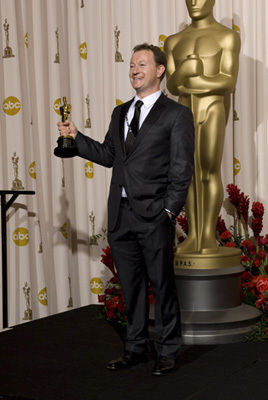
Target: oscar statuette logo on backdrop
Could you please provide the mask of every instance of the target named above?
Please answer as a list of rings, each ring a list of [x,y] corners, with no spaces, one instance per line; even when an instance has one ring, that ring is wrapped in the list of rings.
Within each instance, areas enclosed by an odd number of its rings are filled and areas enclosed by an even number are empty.
[[[12,161],[14,173],[14,179],[12,183],[12,189],[10,190],[24,190],[24,188],[22,184],[22,182],[18,177],[18,166],[19,158],[16,154],[16,152],[14,152],[12,157]]]
[[[86,99],[87,109],[87,114],[88,116],[86,120],[85,128],[91,128],[90,110],[90,99],[88,94],[86,98],[85,101]]]
[[[59,34],[58,27],[55,32],[56,40],[57,51],[55,55],[55,58],[54,63],[58,63],[59,65],[60,61],[59,45]]]
[[[115,53],[115,62],[124,62],[123,57],[122,59],[122,55],[119,50],[119,42],[120,30],[118,30],[118,26],[116,26],[115,29],[114,33],[115,37],[115,48],[116,46]]]
[[[97,241],[97,237],[95,235],[95,216],[93,211],[92,211],[89,217],[91,228],[91,234],[89,240],[89,245],[98,245]]]
[[[23,320],[32,320],[32,310],[30,308],[30,287],[29,287],[27,282],[25,282],[24,287],[22,289],[25,296],[26,308],[25,312],[24,310],[24,315]]]
[[[73,303],[72,292],[71,278],[70,273],[68,277],[69,285],[69,289],[70,295],[68,299],[68,303],[67,307],[69,308],[73,307]]]
[[[6,42],[6,46],[4,50],[4,53],[3,58],[8,58],[15,57],[15,56],[12,51],[12,49],[9,45],[9,25],[7,21],[7,19],[5,19],[5,23],[3,24],[5,32]]]

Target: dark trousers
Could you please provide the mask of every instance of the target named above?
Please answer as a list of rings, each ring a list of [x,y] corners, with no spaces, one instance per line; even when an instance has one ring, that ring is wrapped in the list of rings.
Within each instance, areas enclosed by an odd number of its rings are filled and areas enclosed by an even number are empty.
[[[173,252],[175,229],[175,222],[171,221],[165,210],[155,217],[150,219],[142,217],[136,214],[127,201],[122,201],[116,229],[108,234],[108,238],[112,253],[119,276],[125,299],[127,319],[127,335],[126,350],[142,353],[146,351],[149,338],[148,331],[149,315],[148,282],[150,282],[155,298],[155,328],[159,338],[155,343],[157,354],[174,358],[178,358],[181,342],[181,330],[180,315],[174,276],[173,257]]]

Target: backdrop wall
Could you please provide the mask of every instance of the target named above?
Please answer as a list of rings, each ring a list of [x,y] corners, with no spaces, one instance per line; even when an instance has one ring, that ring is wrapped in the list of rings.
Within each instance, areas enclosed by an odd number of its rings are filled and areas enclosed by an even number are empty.
[[[1,98],[0,123],[1,134],[0,141],[0,189],[11,189],[16,176],[21,180],[24,189],[36,191],[35,196],[20,196],[9,210],[7,221],[9,312],[9,326],[24,322],[25,309],[30,308],[34,319],[97,302],[97,295],[102,292],[109,275],[107,269],[100,261],[102,247],[106,247],[106,207],[111,171],[78,158],[63,160],[54,156],[53,151],[58,136],[56,123],[60,120],[59,108],[65,95],[72,106],[71,118],[82,132],[100,141],[104,138],[114,106],[131,98],[134,94],[128,79],[129,62],[134,44],[148,42],[162,47],[166,37],[184,28],[190,21],[184,0],[0,0],[0,39],[2,56],[0,60],[0,94]],[[233,182],[253,200],[262,202],[267,211],[268,188],[266,174],[267,134],[268,38],[268,6],[266,0],[216,0],[214,14],[218,21],[240,32],[242,43],[238,83],[227,127],[222,172],[224,186]],[[223,215],[228,226],[232,221],[223,207]],[[161,88],[171,97],[166,89],[164,80]],[[267,218],[263,233],[268,232]]]

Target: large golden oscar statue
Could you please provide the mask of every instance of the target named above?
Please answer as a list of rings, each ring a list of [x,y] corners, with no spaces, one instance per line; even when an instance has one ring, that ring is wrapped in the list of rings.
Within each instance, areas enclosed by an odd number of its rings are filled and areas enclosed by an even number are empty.
[[[176,248],[174,260],[176,283],[181,311],[182,327],[182,336],[184,344],[214,344],[235,342],[243,340],[245,335],[250,332],[258,320],[260,313],[254,308],[241,303],[241,276],[244,270],[240,262],[240,250],[235,248],[218,247],[216,240],[216,226],[223,199],[223,187],[221,177],[221,167],[226,123],[229,115],[230,95],[235,89],[238,72],[240,45],[240,37],[238,33],[217,22],[213,15],[214,0],[185,0],[192,23],[182,31],[166,38],[164,49],[168,56],[167,71],[167,88],[174,95],[179,97],[179,102],[192,109],[195,127],[195,168],[186,203],[186,211],[189,233],[185,241]]]
[[[186,212],[188,223],[189,233],[185,241],[177,247],[176,253],[180,254],[197,253],[201,255],[211,255],[219,252],[215,237],[216,226],[223,199],[223,189],[221,177],[221,164],[224,144],[225,128],[229,112],[230,94],[234,91],[237,79],[240,47],[240,37],[237,32],[226,27],[215,20],[213,14],[213,7],[216,0],[185,0],[192,22],[186,29],[167,38],[165,44],[165,51],[168,57],[167,74],[167,88],[174,95],[179,96],[179,102],[191,108],[194,116],[196,140],[195,161],[195,169],[186,204]],[[192,266],[193,261],[187,259]]]

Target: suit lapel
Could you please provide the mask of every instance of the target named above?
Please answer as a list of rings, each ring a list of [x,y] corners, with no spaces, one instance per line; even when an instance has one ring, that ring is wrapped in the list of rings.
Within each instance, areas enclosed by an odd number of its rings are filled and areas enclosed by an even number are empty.
[[[130,106],[133,101],[133,99],[123,104],[121,110],[120,114],[119,127],[119,131],[120,141],[123,152],[125,152],[124,137],[124,130],[125,118],[128,110]]]

